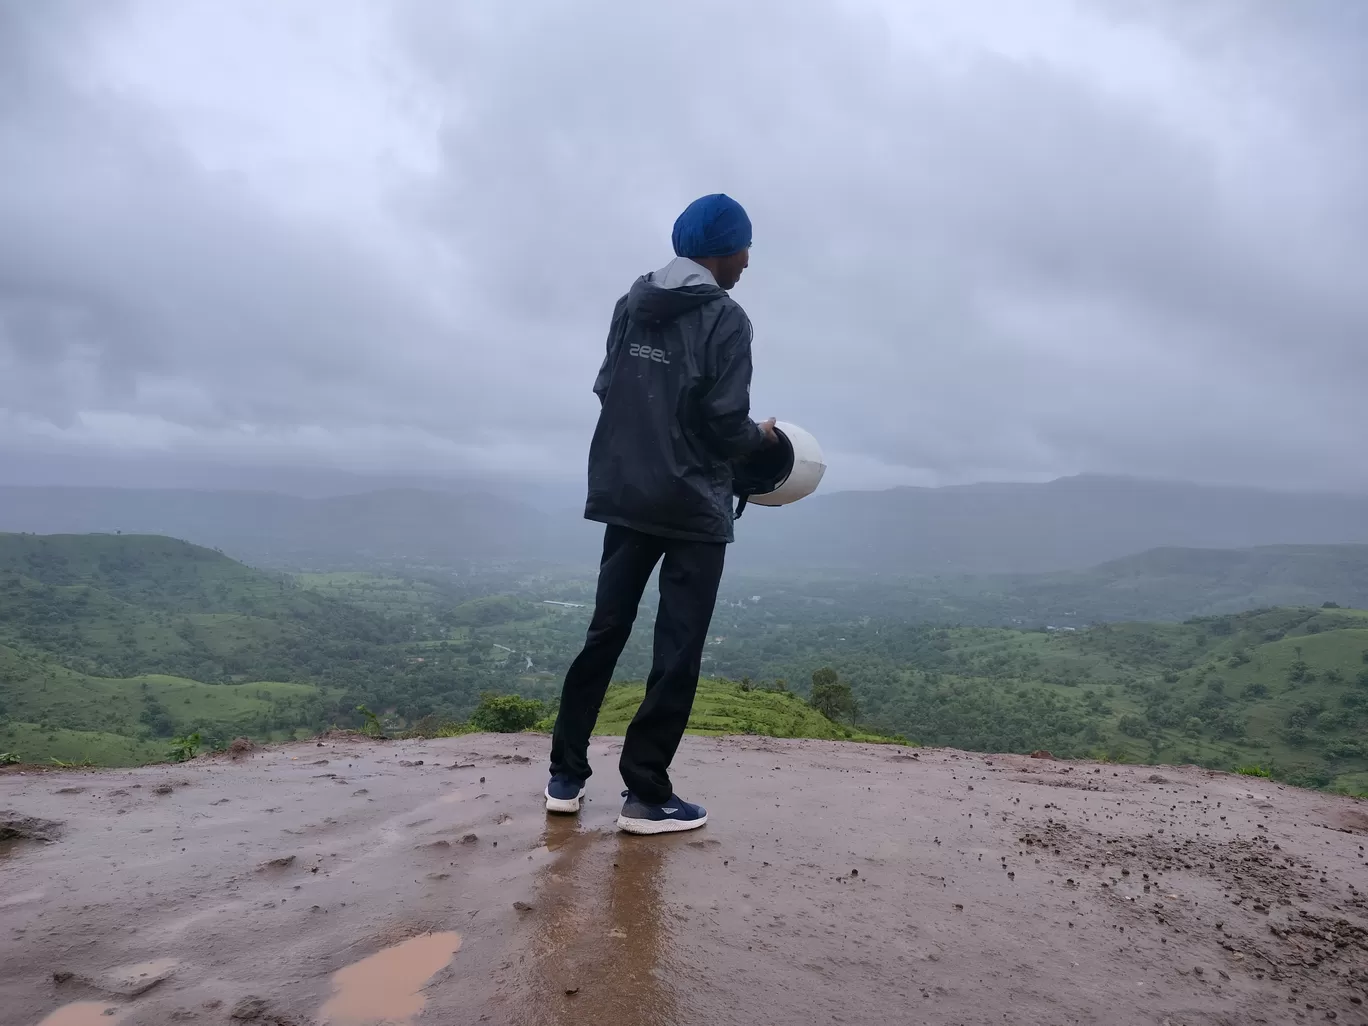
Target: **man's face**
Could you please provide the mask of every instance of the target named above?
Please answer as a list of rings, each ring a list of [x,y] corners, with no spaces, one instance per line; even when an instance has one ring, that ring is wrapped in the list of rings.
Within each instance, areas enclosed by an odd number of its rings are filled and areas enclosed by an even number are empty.
[[[746,249],[719,259],[718,272],[715,276],[720,287],[729,290],[737,284],[744,270],[748,266],[749,250]]]

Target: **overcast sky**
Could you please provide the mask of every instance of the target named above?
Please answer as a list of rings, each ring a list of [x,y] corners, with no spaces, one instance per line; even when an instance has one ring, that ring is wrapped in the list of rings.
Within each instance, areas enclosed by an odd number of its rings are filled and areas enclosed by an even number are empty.
[[[1043,478],[1088,471],[1299,487],[1368,488],[1368,3],[925,0],[690,3],[393,0],[0,0],[0,450],[28,455],[162,453],[244,463],[435,474],[510,471],[548,479],[581,477],[597,406],[591,391],[613,303],[636,276],[667,261],[672,219],[696,195],[724,190],[748,207],[756,233],[751,265],[734,294],[755,321],[753,413],[802,423],[826,446],[832,488]]]

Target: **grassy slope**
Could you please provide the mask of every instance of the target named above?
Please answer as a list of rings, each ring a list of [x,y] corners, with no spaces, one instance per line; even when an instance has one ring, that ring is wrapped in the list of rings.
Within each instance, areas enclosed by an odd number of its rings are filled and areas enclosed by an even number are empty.
[[[968,667],[987,670],[992,664],[990,652],[1005,653],[1004,667],[1030,684],[1067,700],[1094,694],[1102,737],[1092,745],[1093,752],[1130,760],[1187,761],[1280,767],[1292,772],[1328,775],[1330,787],[1356,793],[1368,791],[1368,688],[1358,681],[1368,665],[1368,612],[1355,610],[1279,609],[1179,624],[1121,624],[1056,635],[1002,633],[994,646],[980,630],[976,641],[961,637],[955,650],[968,656]],[[1156,754],[1148,738],[1129,737],[1119,726],[1123,716],[1140,716],[1160,743]],[[1178,711],[1180,723],[1146,716],[1153,706]],[[1225,717],[1244,727],[1241,733],[1223,736],[1214,726]],[[1300,734],[1293,721],[1302,718]]]
[[[210,684],[164,675],[147,675],[124,679],[92,677],[66,668],[41,655],[0,645],[0,703],[11,720],[34,725],[37,747],[25,747],[18,753],[35,762],[71,750],[72,739],[60,736],[52,745],[42,742],[53,729],[95,732],[145,741],[156,726],[165,737],[199,732],[208,737],[230,737],[240,733],[273,740],[291,736],[293,727],[304,727],[322,692],[312,685],[274,682]],[[161,718],[148,720],[149,711],[160,711]],[[104,741],[92,740],[97,750],[106,747]],[[153,743],[159,755],[166,743]],[[83,756],[100,763],[98,755]]]
[[[18,641],[48,651],[76,669],[105,676],[120,676],[153,668],[208,680],[258,676],[264,664],[275,664],[301,643],[347,644],[352,638],[377,639],[383,632],[382,620],[372,613],[296,586],[292,581],[249,568],[213,551],[169,538],[107,535],[47,536],[0,534],[0,641]]]
[[[166,759],[168,742],[142,741],[115,733],[70,730],[63,728],[44,728],[32,723],[8,722],[0,724],[0,751],[16,754],[26,763],[47,763],[54,759],[77,763],[89,762],[98,766],[133,766]]]
[[[886,742],[890,738],[862,732],[834,723],[812,709],[794,694],[755,690],[745,691],[737,683],[706,678],[701,680],[688,726],[688,733],[707,735],[746,734],[793,738],[810,738]],[[595,727],[595,734],[623,735],[645,694],[644,684],[621,684],[609,689]]]

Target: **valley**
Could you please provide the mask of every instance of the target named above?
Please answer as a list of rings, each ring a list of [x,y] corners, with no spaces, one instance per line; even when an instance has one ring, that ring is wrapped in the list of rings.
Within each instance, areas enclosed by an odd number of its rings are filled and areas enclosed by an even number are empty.
[[[794,737],[904,738],[916,744],[1144,763],[1193,763],[1349,793],[1368,793],[1368,616],[1329,597],[1353,599],[1365,550],[1355,546],[1300,546],[1238,551],[1152,552],[1085,571],[950,580],[837,573],[729,574],[717,609],[692,731]],[[460,733],[487,693],[528,698],[544,730],[553,718],[561,676],[581,642],[592,606],[593,574],[562,564],[483,566],[477,574],[432,566],[290,573],[254,569],[215,551],[165,537],[102,534],[54,536],[0,534],[0,752],[23,761],[127,765],[185,756],[185,738],[207,752],[240,735],[266,742],[302,738],[336,726],[390,733]],[[621,732],[649,664],[649,630],[635,631],[600,721],[600,732]],[[818,670],[829,670],[851,690],[852,708],[835,723],[806,704]],[[1322,602],[1196,615],[1192,611],[1252,604],[1283,594]],[[1130,621],[1136,610],[1165,610],[1166,620]],[[644,628],[655,614],[649,596],[638,619]]]

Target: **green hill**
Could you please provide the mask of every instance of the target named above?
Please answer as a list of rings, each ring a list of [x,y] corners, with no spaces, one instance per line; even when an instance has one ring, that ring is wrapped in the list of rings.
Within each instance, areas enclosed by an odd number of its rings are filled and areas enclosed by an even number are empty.
[[[1336,609],[1274,609],[1172,624],[1115,624],[1054,632],[868,624],[816,629],[791,636],[789,658],[771,664],[774,673],[800,679],[822,660],[830,663],[849,681],[869,723],[879,729],[900,732],[921,742],[992,751],[1027,751],[1042,747],[1064,756],[1092,756],[1132,762],[1196,763],[1219,769],[1258,768],[1299,784],[1364,794],[1368,787],[1368,612]]]
[[[322,652],[325,658],[344,658],[359,645],[374,645],[403,639],[402,627],[379,615],[300,587],[290,578],[254,570],[211,550],[171,539],[151,536],[82,535],[50,536],[0,534],[0,642],[13,641],[46,651],[70,667],[93,675],[118,677],[153,672],[204,680],[239,680],[255,676],[284,677],[296,674],[305,660]]]
[[[351,713],[357,703],[373,696],[366,685],[385,683],[385,667],[395,662],[393,646],[412,637],[407,624],[298,587],[294,579],[259,572],[212,551],[168,538],[106,535],[68,536],[0,535],[0,699],[1,751],[14,751],[28,759],[79,757],[103,763],[134,762],[166,752],[166,739],[195,732],[224,740],[241,733],[268,740],[356,719]]]

